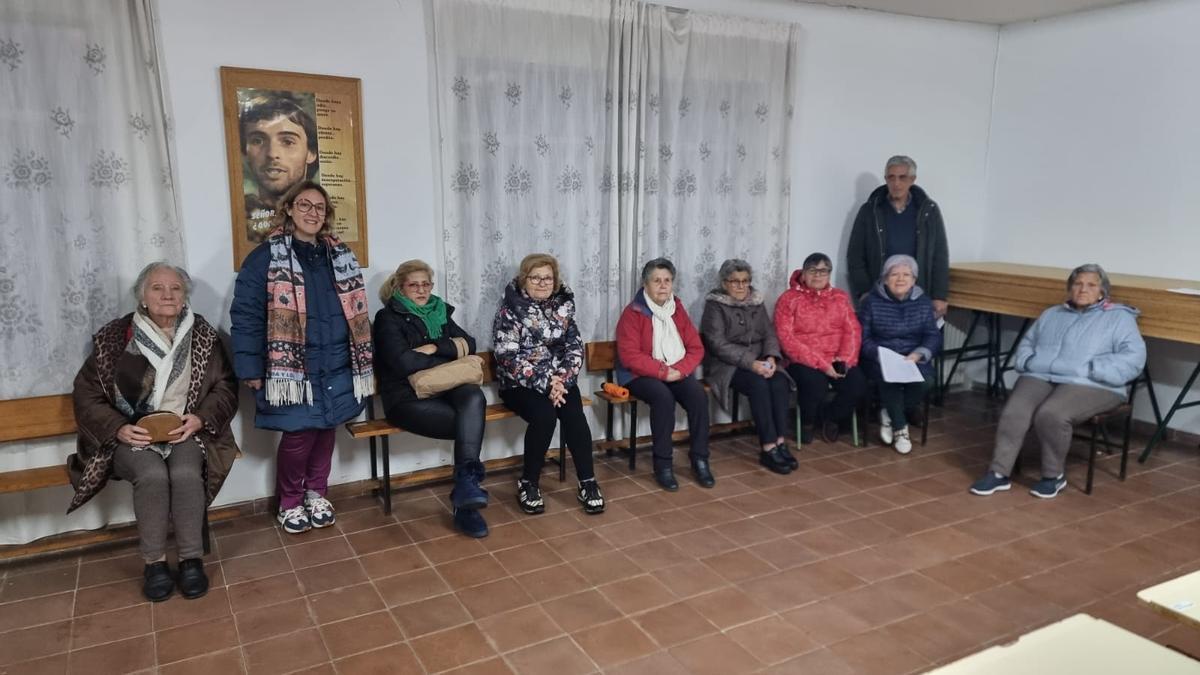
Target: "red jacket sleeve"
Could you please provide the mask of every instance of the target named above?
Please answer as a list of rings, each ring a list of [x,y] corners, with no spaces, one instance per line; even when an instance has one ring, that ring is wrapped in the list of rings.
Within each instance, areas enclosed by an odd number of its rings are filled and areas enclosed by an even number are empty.
[[[849,368],[857,365],[861,350],[862,330],[847,294],[841,293],[839,297],[839,309],[842,313],[842,339],[838,351],[838,358],[846,363]]]
[[[651,377],[658,379],[666,379],[666,366],[652,357],[652,345],[643,344],[642,333],[643,324],[650,319],[643,316],[633,306],[627,306],[619,318],[616,330],[617,351],[621,366],[636,376]]]
[[[798,335],[795,329],[796,324],[800,318],[795,316],[795,306],[799,293],[790,290],[781,295],[776,305],[774,318],[776,333],[785,356],[791,361],[823,372],[831,368],[831,363],[827,361]]]
[[[704,358],[705,352],[703,344],[698,332],[692,323],[680,299],[675,297],[676,311],[673,317],[686,351],[684,357],[672,366],[681,373],[682,377],[687,377],[694,372]]]

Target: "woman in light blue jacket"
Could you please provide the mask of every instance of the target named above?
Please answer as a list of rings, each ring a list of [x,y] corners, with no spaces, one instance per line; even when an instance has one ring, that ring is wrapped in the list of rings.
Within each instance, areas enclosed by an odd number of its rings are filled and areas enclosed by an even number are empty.
[[[1136,323],[1137,309],[1110,301],[1110,281],[1100,265],[1089,264],[1074,268],[1067,281],[1068,301],[1045,310],[1018,344],[1013,362],[1020,376],[1002,412],[997,431],[993,460],[985,476],[972,485],[970,491],[980,496],[1011,488],[1010,474],[1028,429],[1033,425],[1042,449],[1042,478],[1031,488],[1032,495],[1051,499],[1066,486],[1064,467],[1075,424],[1119,405],[1126,399],[1126,384],[1138,376],[1145,364],[1146,348]]]

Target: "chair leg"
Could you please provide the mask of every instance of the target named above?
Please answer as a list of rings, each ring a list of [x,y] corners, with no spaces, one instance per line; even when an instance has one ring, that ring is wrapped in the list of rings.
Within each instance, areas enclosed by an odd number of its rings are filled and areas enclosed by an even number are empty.
[[[851,423],[853,443],[855,447],[862,447],[861,439],[859,429],[859,412],[856,410],[851,413]]]
[[[928,393],[924,396],[923,405],[923,416],[924,418],[922,426],[921,443],[923,447],[926,445],[927,439],[928,429],[930,421],[929,417],[930,409],[930,397]]]
[[[383,505],[384,515],[391,515],[392,511],[391,486],[390,479],[390,448],[388,436],[381,436],[382,454],[382,483]]]
[[[558,461],[559,465],[558,476],[560,482],[564,482],[566,475],[566,465],[567,449],[565,445],[560,442],[559,454]]]
[[[1092,424],[1090,439],[1090,443],[1088,469],[1085,493],[1089,495],[1092,494],[1093,482],[1095,465],[1097,450],[1097,424]]]
[[[798,450],[802,447],[802,424],[801,411],[799,402],[797,402],[795,417],[795,428],[796,446]]]
[[[1125,417],[1123,433],[1123,438],[1120,471],[1119,477],[1121,481],[1125,481],[1127,470],[1127,462],[1129,451],[1131,433],[1132,417],[1132,412]]]
[[[630,409],[631,427],[629,431],[629,468],[631,472],[636,470],[636,454],[637,432],[637,402],[631,402]]]
[[[206,507],[202,527],[203,554],[207,556],[212,553],[212,545],[208,512]]]

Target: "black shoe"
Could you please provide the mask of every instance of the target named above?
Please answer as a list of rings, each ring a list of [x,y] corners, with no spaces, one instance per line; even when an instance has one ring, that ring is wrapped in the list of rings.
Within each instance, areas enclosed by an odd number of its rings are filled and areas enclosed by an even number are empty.
[[[540,514],[545,512],[545,504],[538,485],[527,480],[519,479],[517,485],[517,500],[522,511],[528,514]]]
[[[695,478],[702,487],[709,488],[715,486],[715,479],[711,471],[708,459],[692,459],[691,465]]]
[[[826,420],[822,425],[822,436],[825,441],[829,443],[836,443],[840,434],[840,428],[838,422],[831,420]]]
[[[759,460],[760,464],[772,472],[783,475],[789,474],[792,469],[786,458],[782,456],[778,446],[777,446],[768,451],[760,451]]]
[[[578,500],[582,506],[584,511],[589,514],[597,514],[602,513],[605,509],[605,501],[601,491],[595,478],[580,481],[577,496]]]
[[[794,470],[798,469],[798,461],[788,447],[786,443],[781,443],[776,446],[776,449],[779,453],[787,462],[790,468]]]
[[[806,425],[801,427],[800,438],[800,444],[811,444],[814,439],[814,427]]]
[[[199,558],[191,558],[180,561],[178,571],[180,593],[187,599],[196,599],[205,595],[209,587],[209,581],[203,569],[203,561]]]
[[[172,594],[175,585],[168,566],[165,560],[145,565],[144,570],[144,578],[143,593],[146,598],[154,603],[166,600]]]
[[[674,474],[673,466],[669,465],[665,465],[661,467],[655,467],[654,472],[654,476],[657,483],[664,489],[671,492],[677,491],[679,486]]]

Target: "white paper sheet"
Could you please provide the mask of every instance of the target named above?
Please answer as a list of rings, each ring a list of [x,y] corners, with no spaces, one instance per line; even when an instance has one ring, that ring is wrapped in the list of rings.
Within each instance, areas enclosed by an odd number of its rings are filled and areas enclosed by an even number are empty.
[[[899,383],[920,382],[924,379],[917,365],[898,353],[885,347],[878,347],[878,354],[884,381],[892,383]]]
[[[1175,288],[1167,289],[1169,292],[1181,294],[1192,295],[1196,295],[1200,296],[1200,289],[1194,288],[1186,288],[1182,287],[1180,288]]]

